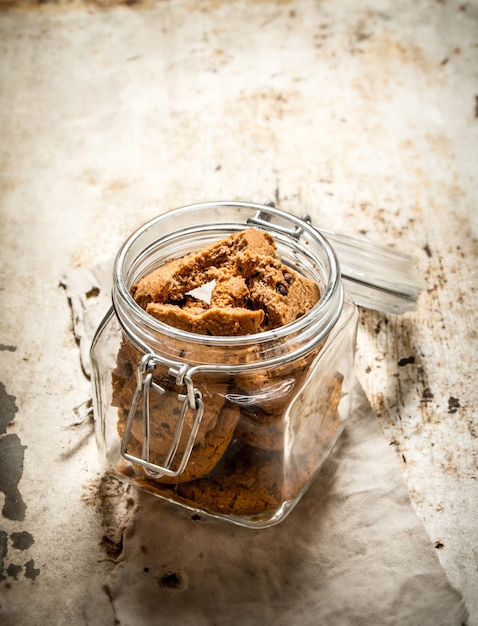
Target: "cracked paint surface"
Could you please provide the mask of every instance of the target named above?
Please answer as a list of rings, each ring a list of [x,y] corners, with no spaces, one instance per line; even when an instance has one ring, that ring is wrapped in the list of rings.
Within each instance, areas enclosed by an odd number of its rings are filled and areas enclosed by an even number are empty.
[[[8,433],[8,425],[12,423],[18,410],[15,397],[7,392],[4,384],[0,382],[0,490],[4,495],[4,504],[2,510],[2,516],[7,519],[21,522],[25,520],[27,506],[24,501],[18,486],[23,473],[24,465],[24,448],[18,435]],[[34,544],[34,537],[27,531],[17,531],[10,534],[3,530],[0,533],[0,581],[8,579],[18,581],[23,571],[24,577],[34,580],[40,574],[40,569],[36,567],[33,558],[24,564],[17,564],[17,553],[27,550]],[[11,550],[9,550],[9,539],[11,544]]]

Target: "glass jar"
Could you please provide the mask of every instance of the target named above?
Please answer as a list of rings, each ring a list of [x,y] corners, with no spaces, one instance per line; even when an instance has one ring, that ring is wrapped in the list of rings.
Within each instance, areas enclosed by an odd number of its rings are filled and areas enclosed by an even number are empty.
[[[267,527],[282,520],[293,508],[316,475],[342,431],[350,412],[358,309],[345,297],[337,259],[327,240],[308,222],[269,206],[244,203],[220,202],[197,204],[167,212],[141,227],[124,243],[117,256],[114,269],[113,306],[98,329],[91,348],[92,377],[97,439],[105,469],[160,497],[200,513],[206,513],[251,528]],[[167,261],[198,250],[215,241],[250,227],[268,232],[274,238],[281,261],[319,286],[321,298],[309,311],[296,320],[277,329],[244,336],[205,336],[184,331],[163,323],[146,313],[134,300],[130,291],[137,281]]]

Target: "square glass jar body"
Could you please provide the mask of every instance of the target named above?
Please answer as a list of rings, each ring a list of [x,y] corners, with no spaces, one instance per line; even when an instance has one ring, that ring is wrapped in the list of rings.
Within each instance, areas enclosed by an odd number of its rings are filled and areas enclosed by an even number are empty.
[[[151,493],[182,506],[252,528],[268,527],[282,520],[291,511],[319,471],[343,429],[350,412],[358,309],[343,296],[339,273],[329,266],[331,251],[320,241],[327,253],[322,260],[310,252],[308,231],[301,245],[280,226],[278,236],[268,221],[260,226],[278,238],[280,257],[297,271],[317,281],[323,294],[319,305],[296,322],[275,332],[238,338],[197,336],[178,332],[148,319],[126,296],[133,282],[175,253],[178,257],[198,247],[198,240],[209,241],[217,236],[217,228],[189,238],[184,228],[165,237],[156,240],[147,229],[149,246],[142,246],[135,240],[126,244],[127,271],[114,278],[123,282],[113,299],[115,305],[98,329],[91,351],[97,441],[105,469]],[[221,234],[228,233],[228,226],[222,226]],[[136,244],[136,252],[127,257]],[[331,273],[336,285],[330,285]]]

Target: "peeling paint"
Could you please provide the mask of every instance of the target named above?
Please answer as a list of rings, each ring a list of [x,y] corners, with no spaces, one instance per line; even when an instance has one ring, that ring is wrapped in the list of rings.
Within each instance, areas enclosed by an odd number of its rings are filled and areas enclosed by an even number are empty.
[[[25,519],[26,505],[18,488],[19,482],[23,473],[24,459],[24,451],[26,447],[22,445],[19,437],[15,434],[3,436],[0,440],[0,491],[4,493],[5,497],[5,501],[2,510],[2,515],[6,518],[13,520],[23,521]]]
[[[0,381],[0,435],[7,433],[7,427],[10,422],[12,422],[18,409],[16,405],[16,400],[15,396],[8,394],[4,384]]]
[[[6,351],[15,352],[17,348],[16,346],[4,344],[0,344],[0,351]]]
[[[0,581],[7,579],[4,573],[4,560],[7,556],[8,548],[7,541],[8,543],[8,536],[6,532],[0,529]]]
[[[8,394],[4,384],[0,382],[0,491],[4,493],[5,497],[2,513],[5,518],[22,521],[25,517],[26,505],[23,500],[18,487],[19,482],[23,473],[24,453],[25,448],[22,444],[17,434],[6,434],[8,424],[12,422],[18,409],[15,396]]]
[[[25,577],[30,579],[35,580],[36,578],[40,573],[40,569],[36,568],[35,568],[33,559],[32,559],[25,564]]]
[[[8,575],[9,576],[15,580],[18,580],[18,576],[22,570],[22,566],[11,563],[8,567],[6,571]]]
[[[27,446],[23,446],[18,435],[14,433],[7,433],[7,427],[13,421],[18,410],[16,403],[16,397],[8,393],[4,384],[0,382],[0,490],[5,496],[2,511],[3,518],[22,522],[25,518],[26,506],[18,487],[23,472],[24,462],[24,451]],[[12,532],[9,537],[6,531],[0,531],[0,581],[4,580],[9,577],[17,582],[24,566],[11,561],[5,569],[5,562],[8,557],[8,540],[10,539],[13,550],[24,551],[30,548],[34,542],[33,536],[28,531],[20,531]],[[34,563],[31,559],[25,566],[24,577],[34,579],[41,571],[34,567]]]
[[[10,538],[12,542],[13,548],[20,550],[26,550],[32,546],[34,542],[34,538],[30,533],[26,531],[16,532],[11,533]]]

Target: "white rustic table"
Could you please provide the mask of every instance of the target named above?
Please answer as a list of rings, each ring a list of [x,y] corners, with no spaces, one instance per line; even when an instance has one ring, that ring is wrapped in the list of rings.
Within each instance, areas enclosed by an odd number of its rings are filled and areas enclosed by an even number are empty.
[[[468,626],[478,624],[478,496],[477,339],[478,5],[477,1],[295,0],[201,0],[59,3],[0,0],[0,252],[1,256],[0,379],[0,622],[11,624],[119,624],[104,584],[129,538],[111,520],[109,505],[118,517],[131,515],[131,499],[119,485],[101,480],[91,422],[83,413],[91,390],[81,367],[62,277],[70,268],[88,268],[112,258],[125,237],[143,222],[172,207],[204,200],[272,201],[296,215],[310,214],[319,226],[368,238],[414,255],[427,285],[416,311],[400,317],[362,310],[357,351],[357,373],[386,439],[398,457],[413,508],[424,527],[451,586],[461,594],[468,611]]]

